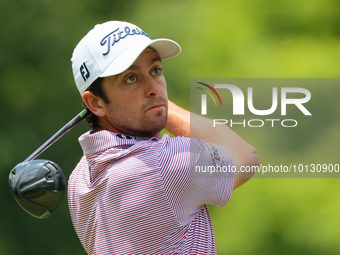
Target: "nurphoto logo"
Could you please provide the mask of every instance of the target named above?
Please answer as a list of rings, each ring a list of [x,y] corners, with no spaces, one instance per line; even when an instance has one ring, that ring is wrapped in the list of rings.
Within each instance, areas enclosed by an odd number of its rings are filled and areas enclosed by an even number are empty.
[[[251,86],[241,89],[238,85],[230,84],[212,83],[196,82],[196,84],[200,84],[200,86],[196,86],[197,89],[202,90],[200,97],[201,106],[200,113],[202,115],[208,115],[208,111],[214,111],[224,115],[219,118],[213,117],[213,126],[216,127],[216,125],[227,124],[231,127],[237,125],[252,127],[261,127],[266,124],[275,127],[275,125],[280,125],[283,127],[296,127],[298,124],[298,120],[293,118],[286,118],[289,114],[288,109],[296,114],[297,109],[305,116],[312,116],[311,112],[307,109],[306,105],[311,99],[311,93],[308,89],[301,87],[279,87],[275,86],[271,87],[267,86],[265,95],[260,89],[256,95],[254,95],[257,89],[256,86]],[[229,99],[225,99],[223,95],[231,95],[232,107],[232,111],[220,110],[224,102],[230,101]],[[261,109],[254,106],[255,102],[260,102],[262,101],[271,102],[271,104],[265,108]],[[241,119],[229,118],[236,116],[245,116],[245,110],[251,114],[256,116],[256,118],[246,119],[245,118]],[[274,113],[279,114],[285,118],[271,118]],[[208,100],[212,100],[215,105],[208,105]],[[215,97],[219,100],[220,104],[217,104]],[[270,96],[267,91],[272,91]]]

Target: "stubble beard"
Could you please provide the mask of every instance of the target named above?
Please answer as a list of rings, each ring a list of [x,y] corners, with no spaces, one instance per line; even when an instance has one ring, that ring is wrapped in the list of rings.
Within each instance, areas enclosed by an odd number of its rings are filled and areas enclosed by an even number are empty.
[[[126,113],[116,108],[117,110],[111,109],[111,123],[122,133],[134,136],[145,137],[151,137],[158,136],[161,130],[166,126],[167,120],[168,107],[167,100],[163,98],[159,98],[156,100],[152,100],[146,104],[142,106],[139,112],[130,113]],[[156,112],[151,118],[146,116],[145,114],[148,108],[158,103],[164,103],[166,107]],[[115,126],[114,123],[119,123]],[[120,114],[116,113],[120,112]]]

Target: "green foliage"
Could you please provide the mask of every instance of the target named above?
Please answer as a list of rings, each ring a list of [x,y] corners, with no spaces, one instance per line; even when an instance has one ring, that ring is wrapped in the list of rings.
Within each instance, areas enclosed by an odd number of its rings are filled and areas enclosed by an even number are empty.
[[[337,0],[308,0],[298,1],[288,0],[192,1],[172,1],[74,0],[70,1],[30,0],[0,0],[0,100],[2,104],[2,120],[0,126],[0,199],[2,203],[0,213],[0,254],[8,255],[27,254],[84,254],[71,222],[65,197],[59,209],[49,219],[37,220],[25,213],[16,203],[10,193],[7,180],[9,171],[25,158],[82,109],[81,100],[73,81],[70,59],[73,49],[78,42],[95,24],[114,19],[132,22],[144,29],[152,38],[165,37],[177,41],[182,47],[183,51],[178,57],[164,62],[164,72],[167,80],[169,99],[189,110],[189,90],[190,78],[229,77],[338,77],[338,61],[340,57],[340,15]],[[218,254],[339,254],[339,193],[337,179],[253,179],[235,192],[231,201],[225,208],[210,208],[215,230]],[[290,150],[289,138],[259,132],[257,136],[241,131],[242,135],[255,146],[261,159],[271,158],[276,159],[293,157],[337,159],[338,148],[329,148],[326,142],[338,141],[339,113],[337,108],[332,115],[320,115],[319,126],[296,135],[303,141],[298,148]],[[77,139],[89,127],[83,122],[40,156],[57,162],[68,177],[82,154]],[[323,91],[325,99],[331,91]],[[321,123],[331,123],[326,128]],[[332,92],[339,95],[339,89]]]

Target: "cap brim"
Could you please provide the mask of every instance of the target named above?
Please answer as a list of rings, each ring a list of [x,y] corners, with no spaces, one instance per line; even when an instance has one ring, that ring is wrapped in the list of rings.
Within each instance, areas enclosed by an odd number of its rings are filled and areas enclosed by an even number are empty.
[[[162,39],[158,39],[152,40],[148,42],[135,45],[131,47],[125,51],[114,60],[108,67],[99,77],[106,77],[119,74],[123,72],[129,68],[135,61],[144,50],[148,47],[155,49],[158,53],[161,59],[166,59],[171,58],[177,56],[181,52],[181,48],[179,44],[172,40],[168,39]]]

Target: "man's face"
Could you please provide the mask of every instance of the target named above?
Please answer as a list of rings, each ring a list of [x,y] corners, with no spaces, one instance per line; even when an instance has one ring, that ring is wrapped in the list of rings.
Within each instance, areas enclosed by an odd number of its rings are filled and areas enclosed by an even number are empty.
[[[165,127],[167,120],[167,97],[166,82],[161,70],[162,64],[157,52],[150,48],[146,48],[141,54],[131,67],[124,72],[114,76],[106,77],[103,81],[103,88],[108,97],[109,103],[103,103],[103,108],[105,113],[104,117],[99,118],[99,123],[101,128],[115,132],[128,134],[136,136],[144,136],[148,137],[155,136],[159,136],[159,132]]]

